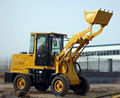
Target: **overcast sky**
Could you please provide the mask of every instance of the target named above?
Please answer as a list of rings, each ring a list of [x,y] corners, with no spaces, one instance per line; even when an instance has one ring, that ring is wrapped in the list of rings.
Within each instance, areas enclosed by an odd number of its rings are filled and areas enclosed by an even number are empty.
[[[29,49],[29,42],[30,32],[55,32],[66,33],[70,37],[74,34],[83,30],[87,28],[89,26],[88,25],[85,21],[83,16],[83,12],[86,10],[87,11],[96,10],[100,8],[109,10],[114,12],[114,14],[109,24],[104,30],[101,35],[94,39],[90,44],[95,45],[105,44],[109,44],[120,43],[120,30],[119,32],[120,24],[120,0],[0,0],[0,51],[0,57],[3,56],[9,56],[14,53],[18,53],[22,51],[28,51]]]

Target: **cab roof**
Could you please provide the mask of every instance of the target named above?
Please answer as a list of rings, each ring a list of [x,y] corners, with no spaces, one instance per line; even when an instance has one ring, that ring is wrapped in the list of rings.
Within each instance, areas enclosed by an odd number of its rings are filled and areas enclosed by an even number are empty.
[[[31,32],[31,34],[52,34],[57,35],[61,35],[65,37],[67,37],[67,34],[58,33],[54,32]]]

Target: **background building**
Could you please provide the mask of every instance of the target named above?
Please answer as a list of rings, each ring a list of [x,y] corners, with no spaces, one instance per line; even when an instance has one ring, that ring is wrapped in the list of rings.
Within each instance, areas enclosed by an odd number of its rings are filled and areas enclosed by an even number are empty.
[[[95,45],[87,46],[84,50],[81,57],[79,57],[78,61],[80,64],[83,70],[95,71],[106,72],[120,72],[120,44],[106,44],[104,45]]]
[[[97,56],[99,56],[104,59],[112,59],[116,60],[120,59],[120,44],[107,44],[103,45],[94,45],[88,46],[84,49],[83,54],[83,55],[88,56],[92,56],[93,58]]]

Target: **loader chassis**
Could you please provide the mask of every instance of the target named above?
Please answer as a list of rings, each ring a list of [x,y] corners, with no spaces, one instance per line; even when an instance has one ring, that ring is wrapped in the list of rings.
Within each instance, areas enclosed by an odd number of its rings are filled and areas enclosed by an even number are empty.
[[[14,64],[11,67],[11,72],[9,72],[5,73],[5,82],[14,82],[14,78],[19,74],[28,74],[31,79],[31,85],[36,86],[36,84],[43,85],[47,85],[49,88],[51,80],[54,77],[55,69],[53,65],[54,63],[54,56],[58,55],[62,50],[63,48],[63,39],[64,35],[50,34],[52,33],[44,34],[40,34],[42,33],[38,34],[37,35],[37,36],[33,34],[31,35],[30,44],[30,50],[29,54],[21,54],[17,54],[13,56],[12,64]],[[35,57],[35,62],[31,62],[33,63],[31,64],[35,63],[34,66],[29,66],[32,64],[27,65],[22,65],[20,64],[26,63],[25,62],[22,62],[23,57],[24,56],[25,58],[25,55],[28,55],[27,59],[33,58],[34,59]],[[46,45],[45,46],[44,45],[40,51],[39,49],[42,44]],[[17,60],[18,65],[16,65],[16,59],[19,59],[19,61]],[[29,63],[29,60],[28,61],[28,62],[26,60],[23,60],[27,63]],[[21,55],[24,55],[22,56],[21,58]],[[35,39],[36,36],[36,41]],[[58,45],[53,45],[56,44]],[[35,51],[34,49],[35,47]]]
[[[81,69],[80,68],[80,66],[76,61],[81,54],[84,49],[88,44],[90,40],[91,40],[102,32],[103,28],[107,25],[112,15],[112,13],[107,12],[100,10],[96,10],[98,11],[89,12],[85,12],[85,18],[89,25],[89,27],[85,30],[81,32],[79,32],[73,36],[72,37],[66,45],[67,46],[63,47],[64,43],[64,38],[68,35],[59,33],[51,32],[32,32],[31,34],[30,45],[30,49],[29,54],[14,54],[12,57],[10,72],[5,73],[5,82],[13,82],[13,83],[15,90],[22,91],[28,91],[32,85],[33,86],[38,90],[43,91],[47,90],[50,85],[51,87],[51,91],[56,95],[63,96],[67,94],[70,88],[74,93],[78,95],[84,95],[88,92],[90,87],[88,82],[85,77],[81,76],[80,73],[80,69],[78,73],[77,68]],[[96,32],[93,32],[92,29],[93,25],[96,25],[94,24],[100,25],[100,29]],[[75,47],[77,45],[77,49],[73,49],[74,45]]]
[[[36,83],[45,84],[47,85],[51,83],[49,83],[50,81],[50,77],[51,79],[52,73],[56,72],[53,70],[47,70],[43,69],[45,70],[35,69],[29,69],[29,74],[28,74],[32,81],[32,84],[30,85],[35,85]],[[14,82],[14,78],[20,73],[12,73],[6,72],[5,75],[5,82],[9,82],[10,83]],[[21,75],[22,75],[22,74],[21,73]]]

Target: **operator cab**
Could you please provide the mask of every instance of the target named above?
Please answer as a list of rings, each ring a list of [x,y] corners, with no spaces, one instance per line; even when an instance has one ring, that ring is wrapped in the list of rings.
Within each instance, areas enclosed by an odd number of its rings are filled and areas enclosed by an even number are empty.
[[[30,49],[29,53],[31,54],[35,54],[35,65],[38,66],[49,66],[53,65],[54,60],[55,56],[59,55],[63,48],[64,38],[65,36],[66,38],[66,34],[63,34],[51,32],[45,32],[41,33],[35,32],[33,33],[31,33],[30,45]]]

